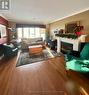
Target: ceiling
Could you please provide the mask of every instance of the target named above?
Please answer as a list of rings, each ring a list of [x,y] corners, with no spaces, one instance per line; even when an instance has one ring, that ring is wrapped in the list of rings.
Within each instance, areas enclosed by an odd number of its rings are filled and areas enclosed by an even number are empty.
[[[89,0],[10,0],[10,9],[7,11],[0,11],[0,13],[4,15],[9,21],[12,21],[20,23],[32,23],[30,24],[34,23],[32,24],[36,23],[45,24],[51,23],[55,21],[59,20],[72,15],[82,12],[89,9]]]

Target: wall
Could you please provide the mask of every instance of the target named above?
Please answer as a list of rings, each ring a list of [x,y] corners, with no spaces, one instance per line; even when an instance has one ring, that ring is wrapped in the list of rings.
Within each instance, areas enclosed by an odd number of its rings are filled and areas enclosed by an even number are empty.
[[[6,27],[7,29],[8,25],[8,21],[2,17],[0,15],[0,24],[7,26]],[[7,31],[7,36],[3,38],[0,38],[0,44],[7,43],[8,41],[8,29]]]
[[[80,25],[83,25],[84,27],[84,32],[85,34],[89,34],[89,10],[87,11],[86,11],[76,15],[63,19],[50,24],[49,23],[50,27],[50,33],[54,38],[54,33],[52,32],[56,29],[65,29],[65,24],[68,23],[75,21],[80,21]]]
[[[50,29],[49,24],[47,24],[46,27],[46,41],[48,41],[50,36],[49,27]]]
[[[0,15],[0,24],[7,26],[8,26],[8,21],[2,17]]]
[[[14,38],[12,37],[15,36],[17,37],[17,32],[12,30],[12,31],[9,29],[9,39],[10,41]],[[16,22],[13,22],[9,21],[9,28],[10,28],[16,29]]]

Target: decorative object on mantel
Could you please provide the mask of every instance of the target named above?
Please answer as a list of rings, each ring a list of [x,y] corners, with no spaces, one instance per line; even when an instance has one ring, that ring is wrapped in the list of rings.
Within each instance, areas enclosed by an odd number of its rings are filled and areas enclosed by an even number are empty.
[[[75,28],[78,26],[80,26],[80,21],[72,21],[74,22],[70,22],[66,24],[65,25],[65,33],[75,33]]]
[[[67,38],[77,39],[80,35],[81,36],[82,33],[81,33],[84,28],[83,26],[77,26],[73,29],[73,33],[69,33],[63,34],[64,33],[59,34],[55,34],[55,36],[57,36]]]
[[[54,34],[58,34],[59,30],[57,28],[54,32]]]
[[[77,26],[74,30],[76,35],[79,36],[81,36],[82,33],[81,33],[84,28],[83,26]]]
[[[79,37],[77,35],[73,34],[56,34],[55,36],[67,38],[77,39]]]
[[[64,30],[65,29],[57,29],[54,31],[55,35],[58,34],[63,34]]]
[[[65,29],[60,29],[59,32],[59,34],[63,34],[64,30]]]

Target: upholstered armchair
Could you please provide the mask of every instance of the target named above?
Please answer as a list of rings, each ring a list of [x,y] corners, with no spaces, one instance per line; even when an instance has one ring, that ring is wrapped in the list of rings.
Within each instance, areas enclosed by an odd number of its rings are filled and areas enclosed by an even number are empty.
[[[65,55],[66,71],[67,70],[71,70],[79,72],[85,73],[89,72],[89,43],[85,43],[85,44],[82,48],[80,52],[74,51],[71,52]],[[82,47],[82,44],[81,45]]]
[[[3,45],[2,48],[3,46],[3,50],[4,58],[7,58],[15,56],[18,52],[18,48],[11,44],[12,45]]]
[[[48,45],[52,50],[56,50],[57,48],[57,40],[56,39],[54,40],[48,40]]]

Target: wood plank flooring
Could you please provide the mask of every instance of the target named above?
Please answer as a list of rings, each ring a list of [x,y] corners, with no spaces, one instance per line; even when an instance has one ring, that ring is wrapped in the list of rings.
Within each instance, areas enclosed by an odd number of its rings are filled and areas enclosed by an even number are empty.
[[[88,87],[89,83],[86,87],[86,85],[82,85],[83,83],[81,84],[82,81],[80,79],[76,78],[74,76],[72,77],[67,77],[66,72],[64,66],[64,60],[63,56],[54,58],[44,61],[35,63],[22,66],[18,67],[16,67],[17,57],[12,58],[8,60],[6,60],[0,61],[0,95],[88,95],[89,85]],[[80,81],[78,82],[77,83],[77,79]],[[84,82],[85,84],[88,82]],[[81,85],[81,89],[79,88]],[[75,75],[76,77],[76,74]],[[85,89],[86,88],[88,89]]]

